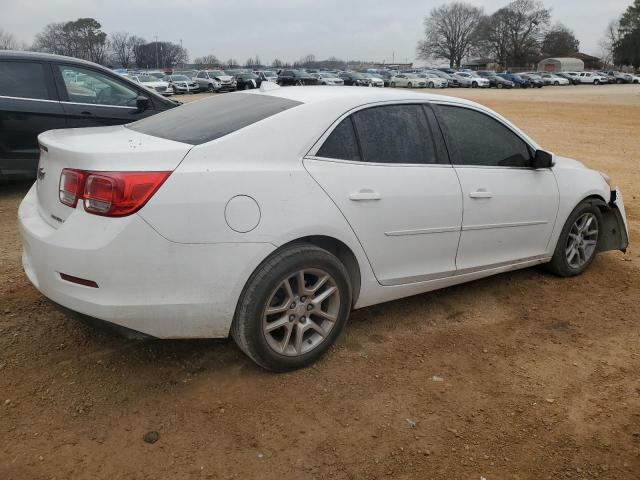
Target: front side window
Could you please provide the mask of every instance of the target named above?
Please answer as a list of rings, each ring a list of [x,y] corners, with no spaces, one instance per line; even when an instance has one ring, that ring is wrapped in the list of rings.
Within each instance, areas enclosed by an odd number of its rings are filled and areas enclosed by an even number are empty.
[[[528,146],[517,134],[495,119],[481,112],[463,107],[439,106],[440,118],[445,126],[446,137],[453,163],[459,165],[471,165],[501,167],[530,167],[531,153]]]
[[[50,99],[45,71],[45,67],[42,63],[13,61],[0,61],[0,95],[13,97],[35,99]]]
[[[69,102],[115,106],[135,107],[138,94],[134,89],[109,76],[99,72],[77,66],[59,65],[58,68],[62,76],[68,97]],[[148,77],[144,77],[140,80],[145,81]]]

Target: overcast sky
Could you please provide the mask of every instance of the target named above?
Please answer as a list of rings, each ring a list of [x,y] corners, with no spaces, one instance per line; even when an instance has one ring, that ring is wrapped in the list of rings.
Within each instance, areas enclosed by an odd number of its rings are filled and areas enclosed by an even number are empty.
[[[390,62],[395,52],[395,61],[414,60],[416,42],[423,34],[422,21],[431,8],[447,2],[440,0],[253,0],[0,0],[0,29],[14,34],[19,40],[30,44],[37,33],[48,23],[74,20],[80,17],[95,17],[106,32],[127,31],[151,40],[157,35],[159,40],[179,43],[181,39],[191,58],[212,53],[222,60],[233,58],[241,62],[258,54],[263,62],[278,59],[292,61],[312,52],[319,59],[335,56],[347,60],[354,59]],[[559,21],[573,29],[584,53],[599,54],[598,44],[608,23],[620,15],[633,0],[546,0],[544,4],[551,8],[553,21]],[[489,13],[506,4],[507,0],[468,1]]]

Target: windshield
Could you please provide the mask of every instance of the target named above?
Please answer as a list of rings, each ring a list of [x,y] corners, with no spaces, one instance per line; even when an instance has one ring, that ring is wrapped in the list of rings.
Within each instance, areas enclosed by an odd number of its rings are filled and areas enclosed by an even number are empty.
[[[187,76],[183,75],[173,75],[168,78],[174,81],[188,81],[190,80]]]
[[[159,78],[149,75],[145,76],[140,76],[139,79],[140,82],[145,83],[156,82],[161,81]]]
[[[212,77],[223,76],[227,76],[227,75],[224,71],[220,70],[211,70],[213,71],[208,71],[209,76]]]
[[[264,71],[263,73],[265,77],[277,77],[276,73],[272,71]]]

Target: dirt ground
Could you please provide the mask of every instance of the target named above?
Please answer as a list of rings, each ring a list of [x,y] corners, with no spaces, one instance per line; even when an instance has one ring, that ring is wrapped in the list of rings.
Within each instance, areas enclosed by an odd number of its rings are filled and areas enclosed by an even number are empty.
[[[290,479],[638,479],[640,475],[640,250],[635,242],[640,234],[640,88],[636,86],[550,87],[534,91],[448,90],[442,93],[468,97],[503,113],[550,151],[583,160],[588,166],[608,172],[623,190],[633,243],[626,255],[616,251],[600,255],[589,271],[579,278],[559,279],[533,268],[353,312],[350,326],[333,350],[314,367],[286,375],[270,374],[256,367],[229,341],[129,341],[60,311],[30,285],[22,271],[16,211],[28,185],[0,186],[0,479],[149,479],[153,478]],[[142,436],[151,430],[160,433],[156,444],[145,443]]]

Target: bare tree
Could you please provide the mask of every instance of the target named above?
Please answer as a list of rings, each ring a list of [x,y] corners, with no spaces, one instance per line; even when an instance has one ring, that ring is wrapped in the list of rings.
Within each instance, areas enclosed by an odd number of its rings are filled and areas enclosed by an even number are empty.
[[[533,62],[539,57],[542,40],[550,21],[550,10],[546,9],[540,1],[534,0],[514,0],[506,6],[507,12],[506,17],[510,33],[511,63],[516,66],[525,66]]]
[[[508,13],[506,9],[503,8],[488,16],[484,16],[479,23],[474,36],[476,40],[474,48],[474,52],[484,56],[489,57],[494,60],[500,65],[504,67],[508,65],[511,53],[511,36],[507,17]]]
[[[0,50],[14,50],[18,49],[18,44],[13,34],[0,30]]]
[[[109,35],[109,43],[113,60],[117,64],[125,69],[130,67],[132,65],[134,58],[134,41],[136,37],[126,32],[114,32]]]
[[[429,60],[433,58],[443,58],[448,60],[451,67],[460,65],[464,57],[470,52],[475,29],[482,16],[482,10],[469,4],[460,2],[453,2],[433,9],[429,16],[424,19],[425,39],[418,42],[417,51],[418,58]]]
[[[213,67],[219,65],[220,63],[219,59],[213,54],[209,54],[204,56],[195,58],[194,63],[200,68],[209,67]]]
[[[619,26],[619,20],[612,20],[606,28],[604,37],[600,40],[599,44],[601,51],[601,57],[605,68],[614,65],[614,47],[620,39]]]
[[[239,64],[238,61],[232,58],[229,58],[225,63],[226,66],[230,68],[236,67],[240,65]]]

